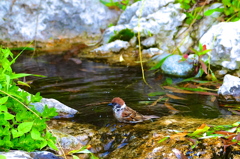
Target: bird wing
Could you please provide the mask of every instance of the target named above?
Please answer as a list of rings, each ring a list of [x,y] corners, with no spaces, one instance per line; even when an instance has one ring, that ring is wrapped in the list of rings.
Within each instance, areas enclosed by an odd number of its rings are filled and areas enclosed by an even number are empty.
[[[129,107],[125,107],[123,112],[122,113],[122,117],[123,121],[129,123],[133,123],[142,122],[144,120],[143,115],[135,111]]]

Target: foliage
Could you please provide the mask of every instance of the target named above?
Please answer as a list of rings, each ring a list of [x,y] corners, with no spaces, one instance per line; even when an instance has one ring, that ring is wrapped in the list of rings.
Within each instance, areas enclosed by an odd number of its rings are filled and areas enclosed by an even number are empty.
[[[177,3],[180,3],[181,7],[182,8],[186,11],[184,12],[186,16],[185,24],[186,23],[190,25],[193,21],[194,23],[194,20],[200,20],[202,17],[202,15],[200,15],[201,9],[201,7],[192,7],[195,6],[196,2],[195,0],[176,0]]]
[[[224,145],[224,150],[225,152],[225,148],[232,145],[240,145],[240,135],[239,137],[240,131],[240,122],[236,122],[231,125],[209,125],[203,124],[194,131],[192,132],[176,132],[178,133],[173,135],[173,136],[189,138],[189,141],[194,142],[192,148],[196,147],[201,141],[201,139],[212,138],[217,138],[221,139]],[[169,136],[164,138],[158,141],[158,143],[164,142],[165,140],[169,139]],[[171,136],[170,139],[173,138]],[[196,138],[197,140],[197,141],[195,140]]]
[[[164,62],[168,57],[172,56],[173,55],[169,55],[165,57],[160,60],[157,64],[150,68],[150,70],[155,70],[161,67]]]
[[[183,8],[187,17],[185,22],[188,24],[192,24],[190,23],[194,22],[194,19],[198,20],[202,18],[204,16],[208,16],[214,13],[215,12],[219,12],[223,13],[223,17],[225,21],[238,21],[240,18],[240,1],[238,0],[216,0],[219,2],[223,4],[223,8],[220,8],[210,9],[206,11],[205,11],[203,15],[201,15],[201,11],[203,6],[207,5],[207,1],[205,2],[198,2],[195,0],[178,0],[175,2],[180,3],[182,9]],[[217,1],[212,1],[215,2]]]
[[[78,153],[84,154],[82,153],[86,154],[90,154],[90,159],[98,159],[98,157],[96,157],[91,151],[87,150],[92,147],[89,145],[85,146],[84,146],[77,150],[73,150],[69,152],[69,155],[72,155],[73,159],[79,159],[79,157],[73,154],[80,154]]]
[[[125,28],[127,29],[124,29],[120,31],[115,33],[115,35],[114,35],[109,39],[108,43],[112,42],[116,40],[118,40],[129,41],[133,36],[134,38],[134,33],[131,29]]]
[[[132,1],[128,0],[123,0],[115,2],[114,0],[110,0],[108,3],[108,1],[100,0],[100,2],[106,6],[111,9],[120,10],[124,10],[126,9],[129,4],[130,6],[130,2]],[[140,0],[135,0],[132,2],[136,2]]]
[[[21,50],[20,51],[24,50],[29,51],[34,51],[35,49],[36,48],[28,47],[18,47],[14,48],[11,48],[11,51],[19,50],[17,51]]]
[[[31,75],[22,73],[17,74],[13,72],[11,66],[15,61],[18,56],[14,58],[13,55],[9,49],[4,49],[0,48],[0,112],[0,151],[6,151],[10,149],[18,149],[22,150],[31,151],[49,146],[54,149],[57,149],[55,145],[56,139],[52,135],[47,129],[46,121],[50,120],[50,118],[57,115],[55,108],[48,108],[47,105],[42,113],[36,111],[33,106],[32,108],[26,107],[32,105],[29,103],[39,102],[41,99],[40,93],[33,95],[20,89],[17,85],[15,81],[19,78]]]
[[[217,8],[209,10],[204,13],[204,15],[208,16],[215,12],[220,12],[224,14],[224,19],[227,21],[233,21],[231,22],[238,21],[240,18],[240,1],[238,0],[217,0],[223,4],[224,8]]]

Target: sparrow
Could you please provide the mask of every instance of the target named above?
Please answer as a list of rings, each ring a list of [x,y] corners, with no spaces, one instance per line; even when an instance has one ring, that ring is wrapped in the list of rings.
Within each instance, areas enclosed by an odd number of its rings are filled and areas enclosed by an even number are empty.
[[[142,122],[146,120],[149,120],[153,118],[159,118],[158,116],[152,115],[143,115],[139,113],[127,106],[126,105],[124,101],[120,97],[116,97],[112,99],[111,103],[108,104],[108,106],[112,106],[113,112],[115,117],[119,122],[128,123],[137,123]]]

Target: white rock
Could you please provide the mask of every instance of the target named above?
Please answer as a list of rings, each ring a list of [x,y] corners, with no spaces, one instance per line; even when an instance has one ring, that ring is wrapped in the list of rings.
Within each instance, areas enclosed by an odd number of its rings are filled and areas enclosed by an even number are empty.
[[[103,42],[104,44],[108,42],[110,38],[114,35],[114,32],[122,30],[126,28],[132,29],[134,33],[140,32],[141,36],[146,38],[150,37],[149,41],[143,41],[147,45],[157,45],[164,51],[170,52],[174,47],[174,43],[173,38],[177,31],[179,26],[181,26],[184,19],[185,19],[186,15],[180,12],[182,10],[179,4],[173,4],[174,0],[146,0],[144,1],[140,1],[133,4],[126,9],[121,15],[118,22],[118,25],[107,29],[106,30],[103,36]],[[154,34],[154,38],[149,36]],[[142,2],[144,3],[142,7]],[[132,47],[134,45],[131,43]]]
[[[74,109],[67,106],[60,102],[55,99],[51,99],[43,98],[42,99],[40,102],[32,103],[29,105],[33,105],[36,109],[37,110],[40,112],[42,112],[46,104],[49,108],[56,108],[56,110],[59,114],[60,116],[63,115],[73,115],[77,113],[78,111]]]
[[[11,150],[8,152],[0,152],[0,155],[2,155],[6,157],[8,159],[18,159],[22,158],[23,159],[32,159],[32,158],[28,152],[19,150]]]
[[[224,76],[224,78],[222,86],[219,88],[218,93],[220,96],[221,97],[225,99],[227,101],[235,101],[240,102],[240,78],[239,78],[228,74]]]
[[[143,46],[150,47],[156,44],[155,41],[156,43],[156,37],[154,36],[152,36],[142,41],[141,43]]]
[[[122,49],[126,49],[125,50],[130,46],[129,42],[124,41],[120,40],[117,40],[110,43],[106,44],[105,44],[98,48],[93,50],[93,52],[107,53],[111,51],[114,52],[118,52]]]
[[[200,39],[200,43],[206,45],[208,49],[212,49],[212,51],[208,53],[210,55],[211,59],[211,64],[215,66],[221,66],[228,69],[232,70],[239,69],[240,65],[240,21],[236,21],[238,22],[223,22],[216,25],[212,26],[204,36]]]
[[[145,55],[147,55],[151,57],[158,54],[162,54],[163,52],[163,51],[157,48],[148,48],[150,49],[146,49],[142,50],[142,54]]]
[[[67,38],[71,38],[76,37],[81,35],[86,37],[86,33],[90,37],[98,35],[98,36],[102,35],[100,29],[106,28],[110,23],[114,23],[118,18],[120,12],[115,10],[111,10],[100,2],[99,0],[27,0],[29,1],[23,0],[12,1],[10,0],[0,0],[0,27],[0,36],[1,40],[20,41],[31,41],[35,39],[43,41],[51,41],[51,39]],[[37,33],[35,38],[35,32]]]

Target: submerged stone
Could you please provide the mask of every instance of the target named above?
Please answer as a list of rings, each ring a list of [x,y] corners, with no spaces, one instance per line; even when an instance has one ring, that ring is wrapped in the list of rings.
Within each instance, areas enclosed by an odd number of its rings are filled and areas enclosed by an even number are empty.
[[[178,77],[189,77],[194,76],[196,64],[197,62],[195,57],[184,59],[183,56],[177,55],[173,55],[166,53],[159,55],[153,57],[152,60],[151,65],[156,65],[162,62],[162,65],[160,66],[160,70],[165,74]]]

